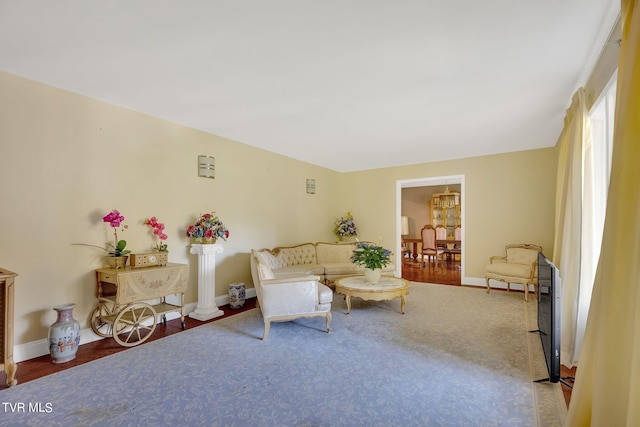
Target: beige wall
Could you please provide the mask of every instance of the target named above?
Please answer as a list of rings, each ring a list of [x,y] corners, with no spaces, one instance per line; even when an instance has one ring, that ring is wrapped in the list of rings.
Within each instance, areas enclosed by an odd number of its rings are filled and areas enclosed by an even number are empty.
[[[343,185],[347,192],[353,195],[352,213],[360,220],[358,225],[365,234],[377,237],[387,247],[397,248],[396,220],[396,181],[454,175],[465,175],[464,194],[465,245],[464,272],[466,278],[479,278],[484,276],[484,268],[490,255],[503,255],[505,245],[511,243],[534,243],[542,246],[546,254],[552,254],[557,153],[554,148],[504,154],[351,173],[344,174]]]
[[[336,172],[80,96],[8,74],[0,72],[0,201],[2,208],[0,220],[0,265],[19,274],[17,279],[15,324],[16,344],[46,338],[49,325],[56,320],[52,305],[70,302],[78,304],[73,315],[85,326],[96,301],[94,269],[101,265],[100,250],[70,244],[76,242],[103,245],[113,237],[100,218],[112,209],[120,210],[130,228],[118,236],[127,240],[132,251],[142,252],[151,249],[153,242],[148,228],[141,223],[154,214],[167,226],[170,262],[190,264],[191,281],[186,297],[187,302],[197,302],[197,257],[189,254],[185,229],[201,212],[216,211],[231,231],[230,239],[224,243],[224,253],[217,257],[216,296],[225,295],[229,282],[242,281],[251,286],[248,254],[251,247],[267,247],[304,241],[333,239],[333,218],[343,211],[332,202],[331,194],[340,175]],[[197,177],[197,154],[206,154],[216,157],[216,180]],[[306,178],[316,178],[317,195],[308,195],[305,190]]]
[[[133,251],[146,251],[154,244],[143,219],[154,215],[167,225],[170,262],[189,263],[191,279],[186,302],[197,301],[196,258],[189,254],[184,230],[200,213],[215,210],[230,229],[231,236],[218,260],[216,295],[225,295],[228,283],[242,281],[251,286],[248,257],[249,249],[314,241],[334,241],[333,221],[350,210],[355,216],[361,239],[377,241],[394,250],[396,242],[396,180],[461,174],[465,176],[466,224],[465,275],[480,278],[488,256],[502,253],[505,244],[515,242],[539,243],[551,254],[556,150],[547,149],[342,174],[249,146],[0,72],[0,206],[0,265],[19,274],[17,279],[15,325],[16,345],[46,338],[48,326],[56,319],[51,306],[74,301],[77,305],[73,315],[85,326],[96,301],[94,269],[100,265],[100,255],[90,248],[70,245],[75,242],[103,245],[112,235],[100,218],[111,209],[120,209],[130,228],[122,234]],[[198,178],[196,171],[198,153],[216,157],[216,180]],[[305,179],[316,178],[317,194],[305,194]]]

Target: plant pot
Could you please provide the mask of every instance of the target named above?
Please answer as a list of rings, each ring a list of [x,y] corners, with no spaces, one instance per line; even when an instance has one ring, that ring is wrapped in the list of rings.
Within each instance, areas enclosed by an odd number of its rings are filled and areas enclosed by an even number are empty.
[[[49,329],[49,348],[53,363],[62,363],[75,359],[80,340],[80,326],[78,321],[73,318],[73,309],[76,305],[71,303],[53,307],[57,312],[58,316],[56,322],[51,325]]]
[[[107,257],[108,263],[109,263],[109,267],[117,269],[125,268],[126,265],[128,260],[128,255],[124,255],[126,256],[115,256]]]
[[[192,238],[192,243],[197,244],[215,244],[217,239],[215,238],[209,238],[200,237],[196,238]]]
[[[380,279],[381,275],[381,269],[373,269],[365,268],[364,273],[366,282],[373,284],[377,283]]]

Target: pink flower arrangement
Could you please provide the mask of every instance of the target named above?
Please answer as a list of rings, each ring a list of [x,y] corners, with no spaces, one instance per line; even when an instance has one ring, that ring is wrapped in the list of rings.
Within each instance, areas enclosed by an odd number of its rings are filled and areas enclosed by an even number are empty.
[[[167,244],[161,243],[169,237],[164,233],[165,225],[159,222],[155,216],[145,220],[144,224],[150,226],[153,231],[153,235],[159,240],[155,247],[155,249],[161,252],[166,252],[168,247]]]
[[[202,214],[194,225],[189,226],[186,232],[186,236],[197,239],[205,239],[220,238],[225,241],[229,236],[229,231],[226,227],[216,215],[215,212]]]
[[[109,224],[114,230],[114,237],[115,245],[113,246],[113,250],[108,253],[115,257],[122,256],[131,252],[125,249],[127,242],[124,240],[119,240],[117,234],[118,228],[120,228],[122,223],[125,219],[125,217],[121,215],[119,211],[114,209],[103,217],[103,222],[109,223]],[[129,227],[126,225],[122,225],[121,231],[123,231]]]

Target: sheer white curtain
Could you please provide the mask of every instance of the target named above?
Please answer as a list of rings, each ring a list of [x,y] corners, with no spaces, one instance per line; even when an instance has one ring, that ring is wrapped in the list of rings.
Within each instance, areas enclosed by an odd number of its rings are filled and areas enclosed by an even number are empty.
[[[570,368],[577,359],[576,342],[579,328],[585,328],[577,324],[580,312],[589,309],[581,306],[580,279],[581,275],[583,215],[583,152],[591,153],[591,130],[584,89],[580,88],[573,97],[572,104],[566,113],[565,126],[559,140],[558,172],[556,186],[556,206],[553,262],[559,268],[562,280],[561,311],[561,361]]]
[[[574,346],[573,352],[564,354],[563,364],[569,367],[577,364],[585,333],[588,312],[591,300],[594,280],[601,247],[606,205],[610,174],[616,84],[614,75],[613,79],[605,89],[603,96],[595,104],[590,113],[591,138],[583,138],[582,241],[579,285],[576,304],[575,318]]]
[[[601,253],[597,269],[585,335],[567,420],[568,426],[640,426],[640,284],[640,166],[640,52],[640,0],[623,0],[621,10],[622,38],[618,72],[614,138],[610,180]]]

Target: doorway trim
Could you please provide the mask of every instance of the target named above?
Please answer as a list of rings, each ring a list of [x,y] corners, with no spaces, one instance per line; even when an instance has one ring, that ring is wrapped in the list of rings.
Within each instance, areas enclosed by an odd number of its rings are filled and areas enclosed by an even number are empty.
[[[461,278],[465,276],[465,262],[466,258],[465,253],[466,242],[465,235],[466,203],[465,174],[456,175],[440,176],[398,180],[396,182],[396,254],[395,259],[396,265],[396,269],[395,273],[396,277],[402,277],[402,244],[401,227],[402,205],[402,189],[407,188],[420,187],[439,186],[451,184],[461,184],[461,234],[462,238],[461,261]]]

